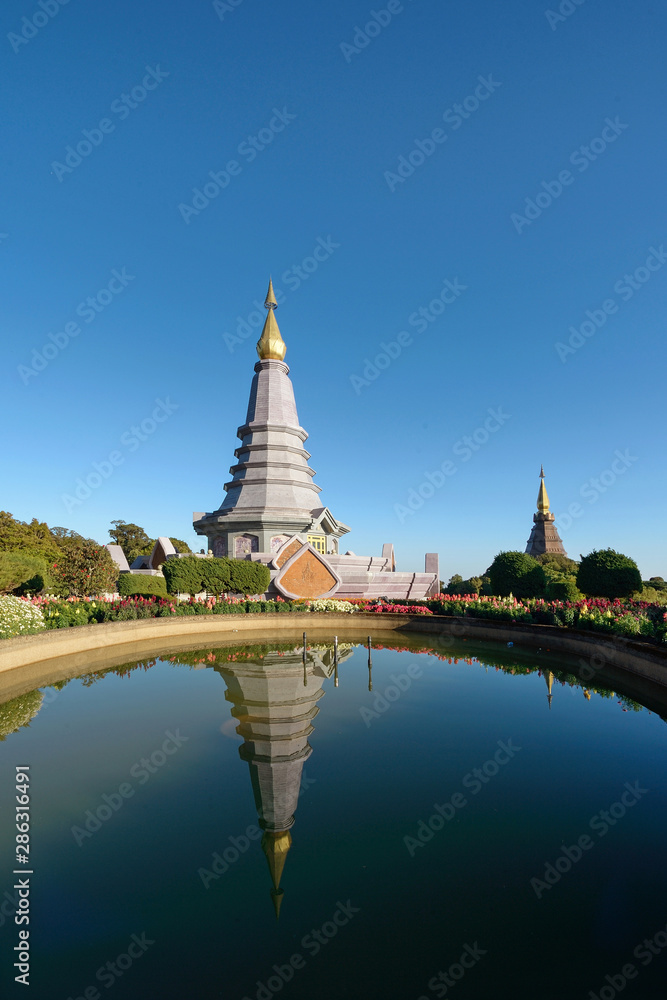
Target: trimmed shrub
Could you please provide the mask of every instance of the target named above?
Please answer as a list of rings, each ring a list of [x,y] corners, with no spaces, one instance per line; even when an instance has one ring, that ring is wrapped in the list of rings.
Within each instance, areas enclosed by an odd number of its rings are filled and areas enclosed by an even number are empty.
[[[167,588],[170,593],[188,593],[193,595],[205,590],[215,593],[220,593],[228,589],[229,581],[229,575],[226,564],[227,560],[215,558],[201,558],[193,557],[167,559],[162,568]]]
[[[488,571],[493,594],[499,596],[507,596],[511,594],[518,598],[542,597],[545,591],[546,577],[543,568],[532,556],[516,551],[500,552],[495,558]]]
[[[595,550],[582,559],[577,575],[577,587],[586,595],[597,597],[605,597],[610,599],[626,597],[642,590],[642,581],[637,565],[632,559],[611,549]]]
[[[577,586],[575,579],[568,577],[559,578],[555,578],[548,580],[546,587],[546,599],[552,601],[575,602],[581,600],[582,595]]]
[[[122,573],[119,578],[118,583],[118,592],[120,596],[151,596],[155,595],[163,597],[167,597],[167,589],[164,577],[143,575],[128,573]]]
[[[224,593],[258,594],[265,593],[270,581],[270,572],[264,564],[243,560],[214,557],[199,558],[194,556],[183,558],[170,558],[164,564],[162,569],[169,592],[174,594],[178,592],[194,594],[204,591],[216,594]]]
[[[229,590],[234,593],[251,594],[262,594],[267,590],[270,580],[270,571],[265,564],[243,560],[228,559],[230,570],[230,583]]]
[[[44,589],[48,576],[47,562],[41,557],[21,551],[1,551],[0,556],[0,593],[13,591],[17,592],[21,591],[33,594]]]

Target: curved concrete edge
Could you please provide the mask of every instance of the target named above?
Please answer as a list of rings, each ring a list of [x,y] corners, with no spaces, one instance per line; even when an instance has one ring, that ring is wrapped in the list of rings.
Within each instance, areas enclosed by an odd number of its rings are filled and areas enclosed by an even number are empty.
[[[109,623],[53,630],[0,642],[0,699],[6,700],[24,692],[66,678],[164,653],[200,648],[208,643],[230,645],[234,643],[300,640],[304,630],[312,639],[331,640],[335,633],[342,639],[365,639],[369,632],[379,643],[397,632],[438,636],[440,646],[467,639],[515,644],[578,656],[583,680],[590,680],[602,673],[629,674],[667,689],[667,649],[613,636],[567,630],[552,626],[502,623],[480,619],[365,612],[354,613],[300,613],[282,614],[207,615]]]
[[[347,614],[334,612],[312,613],[299,612],[286,614],[201,615],[188,617],[159,618],[70,627],[0,641],[0,673],[36,663],[81,653],[94,653],[99,651],[116,652],[117,647],[152,644],[157,648],[169,639],[206,639],[236,633],[239,639],[248,634],[270,638],[288,633],[300,636],[302,632],[342,630],[356,634],[367,633],[372,619],[378,624],[379,615],[368,613]],[[406,620],[404,615],[383,615],[382,630],[393,630]]]
[[[602,633],[572,630],[548,625],[506,623],[463,617],[436,616],[430,617],[413,615],[400,629],[411,633],[436,634],[451,639],[470,639],[505,643],[509,641],[522,646],[528,646],[578,657],[582,679],[594,682],[593,678],[603,671],[617,671],[635,676],[667,688],[667,648]]]

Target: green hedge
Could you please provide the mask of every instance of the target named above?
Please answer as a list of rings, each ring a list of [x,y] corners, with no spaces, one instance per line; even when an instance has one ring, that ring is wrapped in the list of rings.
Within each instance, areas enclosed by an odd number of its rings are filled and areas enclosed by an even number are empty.
[[[215,594],[223,593],[260,594],[265,592],[270,582],[270,571],[261,563],[227,558],[209,557],[201,558],[193,556],[184,558],[172,558],[167,560],[162,568],[168,590],[173,594],[178,592],[194,594],[204,591]]]
[[[0,593],[13,592],[19,597],[27,592],[34,594],[42,591],[50,580],[47,563],[42,557],[34,555],[21,551],[1,551],[0,556]]]
[[[127,573],[122,573],[119,578],[118,583],[118,592],[120,596],[151,596],[155,595],[165,597],[167,596],[167,588],[165,579],[160,576],[152,576]]]
[[[582,558],[577,575],[577,586],[585,595],[610,599],[630,597],[634,593],[642,592],[642,583],[640,573],[634,560],[612,549],[595,550]]]

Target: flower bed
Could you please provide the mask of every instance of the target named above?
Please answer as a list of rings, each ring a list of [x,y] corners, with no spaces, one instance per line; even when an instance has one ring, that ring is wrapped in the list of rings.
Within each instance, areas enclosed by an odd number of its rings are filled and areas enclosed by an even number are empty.
[[[45,627],[43,612],[39,607],[24,599],[10,595],[0,597],[0,638],[7,638],[19,635],[29,634],[40,630]]]
[[[107,622],[164,617],[209,614],[266,614],[300,612],[360,612],[467,617],[519,624],[543,624],[616,635],[656,644],[667,644],[667,613],[663,606],[642,601],[626,600],[587,599],[576,602],[490,597],[475,595],[438,595],[433,599],[396,604],[385,600],[315,600],[287,601],[279,597],[271,601],[251,596],[190,598],[185,601],[170,598],[133,596],[122,598],[68,598],[38,597],[32,598],[0,597],[0,639],[41,630]]]
[[[424,603],[435,615],[470,617],[527,624],[544,624],[610,634],[657,643],[667,643],[667,613],[663,606],[638,600],[622,599],[587,598],[576,602],[529,599],[519,600],[511,596],[506,598],[472,595],[454,595],[440,594]],[[407,611],[416,610],[408,606]]]

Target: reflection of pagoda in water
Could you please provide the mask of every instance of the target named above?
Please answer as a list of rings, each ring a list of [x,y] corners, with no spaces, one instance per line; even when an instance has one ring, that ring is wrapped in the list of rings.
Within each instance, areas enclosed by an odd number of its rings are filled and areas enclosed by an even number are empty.
[[[294,825],[304,763],[313,751],[307,739],[313,730],[311,721],[318,713],[317,702],[323,695],[322,685],[335,671],[333,648],[304,651],[300,648],[287,652],[271,652],[232,666],[227,664],[216,667],[227,683],[226,699],[233,703],[232,714],[238,721],[237,732],[245,740],[239,751],[242,759],[248,762],[255,803],[262,832],[262,848],[267,859],[273,884],[271,894],[277,917],[284,893],[280,886],[286,857],[292,843],[290,829]],[[351,655],[352,649],[341,648],[338,654],[339,662]]]

